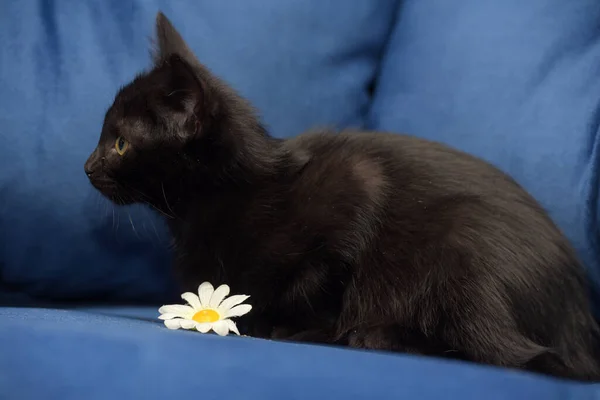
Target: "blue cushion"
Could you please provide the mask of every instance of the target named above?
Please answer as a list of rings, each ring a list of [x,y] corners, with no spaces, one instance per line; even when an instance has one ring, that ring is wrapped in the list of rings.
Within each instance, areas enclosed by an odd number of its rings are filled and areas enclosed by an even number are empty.
[[[544,377],[474,365],[400,355],[388,355],[344,349],[268,341],[242,337],[203,335],[196,332],[170,331],[156,320],[156,308],[98,309],[77,310],[0,308],[0,398],[17,399],[79,400],[112,399],[258,399],[262,400],[301,399],[461,399],[508,399],[581,400],[600,396],[600,386],[565,382]]]
[[[83,164],[98,140],[104,114],[119,87],[133,78],[142,68],[149,67],[148,47],[156,12],[160,8],[171,18],[204,63],[230,82],[260,108],[268,125],[280,136],[291,136],[317,123],[363,126],[369,103],[368,85],[374,78],[380,53],[392,24],[396,0],[309,0],[292,2],[232,0],[226,2],[210,0],[150,1],[80,1],[66,0],[44,1],[3,0],[0,4],[0,201],[0,283],[35,296],[61,298],[97,297],[119,299],[142,299],[163,298],[172,291],[165,227],[150,211],[138,208],[114,209],[93,190],[83,172]]]
[[[539,200],[571,240],[588,267],[596,286],[600,287],[600,250],[598,231],[598,163],[600,159],[598,135],[600,120],[600,5],[598,0],[565,1],[561,0],[466,0],[447,2],[432,0],[404,0],[385,58],[369,120],[371,128],[404,132],[446,143],[486,159],[511,174]]]

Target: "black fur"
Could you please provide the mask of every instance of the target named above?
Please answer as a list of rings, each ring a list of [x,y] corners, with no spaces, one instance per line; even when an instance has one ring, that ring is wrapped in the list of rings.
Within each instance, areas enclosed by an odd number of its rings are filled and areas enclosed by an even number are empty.
[[[458,358],[506,367],[523,368],[563,377],[598,381],[597,343],[598,329],[590,311],[582,269],[567,241],[536,202],[510,178],[482,161],[444,146],[409,136],[362,132],[313,132],[285,141],[272,138],[261,125],[250,105],[200,64],[167,19],[158,14],[155,66],[121,90],[107,113],[99,144],[84,167],[93,185],[117,204],[145,202],[167,217],[175,244],[175,267],[181,276],[182,290],[194,290],[201,281],[230,284],[233,292],[250,294],[253,311],[240,321],[252,335]],[[118,135],[131,143],[126,153],[120,157],[113,146]]]

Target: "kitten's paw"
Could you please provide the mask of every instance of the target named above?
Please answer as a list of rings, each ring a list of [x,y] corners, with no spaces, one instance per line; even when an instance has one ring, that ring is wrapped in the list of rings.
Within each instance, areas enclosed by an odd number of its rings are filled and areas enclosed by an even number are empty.
[[[271,324],[265,320],[253,318],[249,318],[245,320],[237,322],[238,328],[241,334],[247,336],[258,338],[271,338],[271,333],[273,329]]]
[[[401,352],[415,354],[428,354],[432,349],[425,343],[421,343],[413,337],[409,335],[396,325],[382,325],[380,326],[359,328],[354,330],[349,333],[347,338],[348,342],[348,346],[356,348]]]
[[[397,345],[394,339],[387,331],[382,328],[376,327],[378,328],[362,328],[351,331],[348,336],[348,343],[349,347],[368,349],[393,350]]]
[[[333,339],[331,333],[328,329],[316,329],[302,330],[292,329],[288,327],[279,326],[274,328],[270,337],[275,340],[279,340],[310,343],[332,343]]]

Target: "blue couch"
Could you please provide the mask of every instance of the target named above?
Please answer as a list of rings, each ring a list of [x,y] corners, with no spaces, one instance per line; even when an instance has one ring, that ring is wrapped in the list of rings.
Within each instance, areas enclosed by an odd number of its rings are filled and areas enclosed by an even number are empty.
[[[149,64],[148,41],[159,8],[175,23],[201,60],[256,104],[274,135],[288,138],[314,125],[349,126],[408,133],[448,143],[486,159],[515,177],[540,201],[574,244],[588,270],[594,304],[600,304],[600,254],[598,210],[600,93],[600,4],[597,0],[374,0],[222,0],[1,0],[0,5],[0,399],[172,399],[195,396],[205,399],[484,399],[591,399],[600,397],[600,385],[561,381],[531,374],[450,361],[254,339],[167,330],[156,318],[159,305],[179,299],[169,268],[168,235],[160,218],[142,207],[113,208],[93,190],[83,172],[83,164],[98,139],[104,113],[118,88]]]

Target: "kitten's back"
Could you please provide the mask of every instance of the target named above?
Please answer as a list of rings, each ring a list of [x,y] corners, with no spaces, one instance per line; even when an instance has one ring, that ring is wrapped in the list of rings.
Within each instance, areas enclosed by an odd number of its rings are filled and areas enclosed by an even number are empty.
[[[564,375],[585,378],[598,377],[596,355],[598,330],[589,310],[582,268],[567,241],[539,204],[511,178],[486,162],[441,144],[403,135],[362,132],[345,132],[338,134],[322,131],[309,133],[288,141],[289,148],[302,152],[310,159],[294,193],[300,200],[300,208],[311,205],[306,200],[307,193],[321,194],[322,219],[337,221],[346,237],[335,237],[344,244],[342,255],[358,264],[354,287],[362,287],[362,292],[346,296],[353,299],[368,298],[367,302],[357,300],[341,318],[347,323],[360,325],[360,316],[391,307],[378,300],[397,299],[390,318],[396,321],[417,318],[418,328],[426,332],[435,332],[440,321],[449,319],[441,339],[449,345],[463,341],[471,329],[481,335],[489,334],[498,354],[486,353],[475,345],[469,351],[470,357],[509,365],[527,363],[534,369],[556,372],[564,368]],[[344,209],[346,215],[336,218],[336,209]],[[479,335],[470,340],[486,345]],[[341,228],[345,216],[347,230]],[[552,355],[559,354],[559,362]],[[351,235],[358,230],[362,235]],[[371,270],[377,264],[377,273]]]

